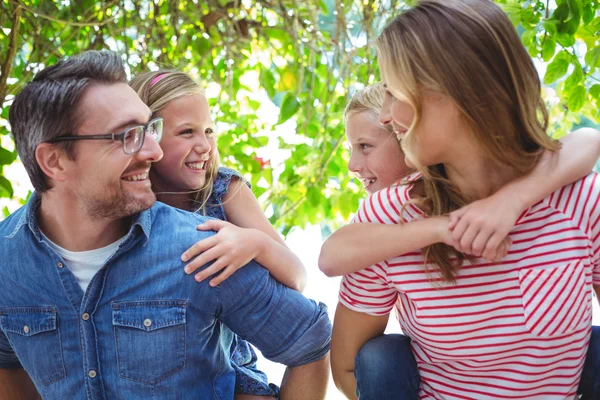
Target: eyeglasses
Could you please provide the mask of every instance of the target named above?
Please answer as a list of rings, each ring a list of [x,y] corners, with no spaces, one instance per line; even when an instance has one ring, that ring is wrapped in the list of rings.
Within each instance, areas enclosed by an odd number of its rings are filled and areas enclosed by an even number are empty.
[[[52,143],[63,141],[86,140],[117,140],[122,141],[124,153],[129,155],[137,153],[143,146],[146,134],[150,135],[155,141],[160,142],[163,131],[163,118],[156,118],[151,120],[145,125],[131,127],[120,133],[115,134],[95,135],[62,136],[54,138],[47,142]]]

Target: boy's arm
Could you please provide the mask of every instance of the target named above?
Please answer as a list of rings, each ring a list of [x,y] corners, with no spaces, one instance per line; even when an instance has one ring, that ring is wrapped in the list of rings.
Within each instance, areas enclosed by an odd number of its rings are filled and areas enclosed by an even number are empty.
[[[562,138],[562,148],[556,152],[545,152],[532,172],[509,183],[488,198],[476,201],[450,214],[451,221],[449,228],[453,230],[453,240],[451,244],[459,251],[488,259],[495,259],[491,256],[512,229],[521,213],[562,187],[583,178],[591,172],[600,156],[600,131],[589,128],[581,128]]]
[[[324,274],[331,277],[355,272],[382,261],[399,255],[418,250],[431,244],[450,240],[450,232],[448,228],[449,219],[445,217],[434,217],[401,224],[384,225],[372,223],[353,223],[339,229],[330,236],[322,246],[319,258],[319,267]]]

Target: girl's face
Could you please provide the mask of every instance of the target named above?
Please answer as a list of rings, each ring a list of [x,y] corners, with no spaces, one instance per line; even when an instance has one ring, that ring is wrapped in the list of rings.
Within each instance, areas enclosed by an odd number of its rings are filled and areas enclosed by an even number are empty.
[[[452,152],[453,144],[459,138],[457,132],[463,132],[465,128],[461,128],[458,109],[449,98],[440,94],[426,91],[422,98],[423,104],[422,115],[418,127],[410,132],[411,138],[403,141],[415,118],[415,113],[413,107],[407,101],[395,98],[387,89],[385,99],[378,120],[383,124],[391,124],[397,137],[401,142],[406,155],[406,164],[413,169],[416,161],[425,167],[448,162],[448,157]],[[410,142],[410,151],[405,147]],[[414,156],[415,160],[411,160]]]
[[[375,116],[367,111],[352,115],[347,121],[346,128],[347,139],[352,152],[348,168],[351,172],[355,173],[369,194],[388,187],[407,175],[410,171],[404,161],[404,155],[394,135],[378,123]]]
[[[214,124],[211,117],[208,103],[204,95],[198,94],[179,97],[168,103],[157,115],[164,119],[163,135],[160,145],[164,153],[164,157],[152,167],[151,174],[152,184],[157,190],[169,192],[182,192],[201,189],[205,183],[207,169],[212,156],[216,150],[216,146],[214,134]]]

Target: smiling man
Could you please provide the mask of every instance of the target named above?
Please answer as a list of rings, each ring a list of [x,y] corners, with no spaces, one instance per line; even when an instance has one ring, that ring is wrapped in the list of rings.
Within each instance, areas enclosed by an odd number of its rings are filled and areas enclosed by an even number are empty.
[[[4,260],[0,285],[0,400],[33,398],[38,394],[47,399],[147,399],[233,399],[235,376],[228,357],[233,331],[258,347],[267,358],[289,366],[281,391],[282,398],[323,398],[328,376],[328,356],[331,328],[325,307],[276,282],[265,269],[253,261],[217,287],[211,288],[206,281],[200,284],[185,274],[179,255],[196,242],[215,233],[197,231],[195,227],[206,218],[156,203],[148,177],[151,164],[161,159],[162,119],[152,119],[149,110],[127,83],[120,57],[114,53],[89,51],[44,69],[16,96],[9,114],[17,149],[36,190],[27,204],[0,224],[0,258]]]

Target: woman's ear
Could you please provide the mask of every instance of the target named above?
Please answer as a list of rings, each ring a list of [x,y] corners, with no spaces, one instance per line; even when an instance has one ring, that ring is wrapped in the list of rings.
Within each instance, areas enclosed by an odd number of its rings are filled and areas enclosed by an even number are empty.
[[[64,150],[55,144],[49,143],[42,143],[37,146],[35,153],[36,160],[38,165],[45,174],[53,181],[57,182],[66,181],[68,174],[68,167],[72,160],[67,155]]]

